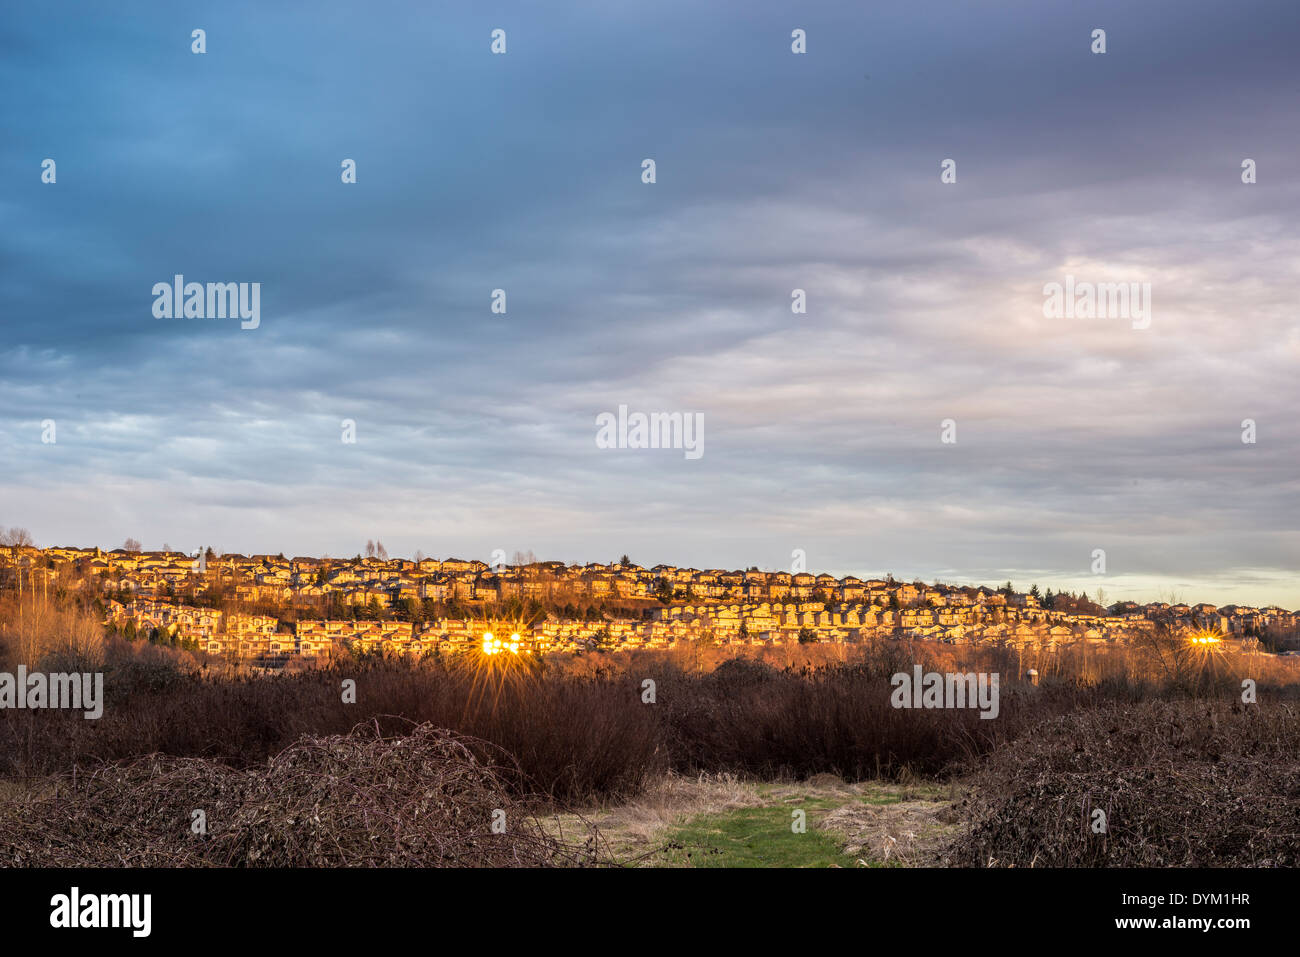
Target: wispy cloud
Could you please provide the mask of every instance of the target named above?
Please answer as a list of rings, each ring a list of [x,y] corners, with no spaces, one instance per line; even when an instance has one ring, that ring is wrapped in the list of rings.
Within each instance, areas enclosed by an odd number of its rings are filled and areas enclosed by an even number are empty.
[[[991,5],[748,5],[743,19],[681,3],[641,10],[579,3],[485,17],[473,4],[435,10],[325,3],[305,13],[239,3],[201,17],[157,3],[129,20],[57,5],[6,13],[0,236],[0,522],[28,525],[42,542],[217,544],[228,549],[347,554],[378,533],[392,551],[486,556],[495,547],[563,558],[783,567],[798,547],[816,569],[1105,588],[1112,594],[1299,603],[1296,475],[1300,273],[1293,47],[1300,16],[1294,3],[1252,3],[1228,21],[1210,3],[1094,5],[1078,11],[1020,2]],[[595,415],[619,405],[705,413],[708,451],[702,459],[595,448]],[[194,280],[262,282],[263,326],[152,318],[150,288],[180,272]],[[1044,318],[1043,285],[1069,276],[1152,283],[1153,325]],[[491,57],[487,33],[507,28],[511,52]],[[1108,28],[1110,53],[1088,53],[1092,27]],[[792,27],[808,29],[809,54],[788,52]],[[209,54],[188,52],[193,27],[208,29]],[[1092,549],[1107,549],[1109,575],[1089,574]],[[958,183],[940,185],[939,162],[957,159]],[[57,185],[38,181],[46,155],[59,161]],[[1258,185],[1239,182],[1242,158],[1259,163]],[[342,159],[358,160],[358,184],[339,183]],[[493,288],[508,290],[507,315],[488,311]],[[791,314],[792,289],[807,291],[808,314]],[[639,181],[644,157],[659,164],[653,187]],[[44,419],[58,422],[58,444],[40,443]],[[1240,442],[1242,419],[1257,420],[1258,442]],[[957,444],[939,443],[943,419],[956,421]],[[357,444],[340,442],[341,420],[357,422]]]

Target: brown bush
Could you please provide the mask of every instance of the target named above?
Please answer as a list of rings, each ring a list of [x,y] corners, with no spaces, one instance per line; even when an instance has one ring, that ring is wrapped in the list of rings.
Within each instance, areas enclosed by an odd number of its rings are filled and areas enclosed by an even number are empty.
[[[969,808],[974,822],[948,852],[949,863],[960,866],[1225,866],[1295,866],[1300,863],[1300,713],[1290,704],[1263,706],[1184,700],[1104,706],[1043,721],[985,760],[973,778],[977,790]],[[1093,810],[1106,812],[1106,833],[1092,832]]]
[[[825,772],[851,778],[945,773],[1001,746],[1044,718],[1112,703],[1129,704],[1162,694],[1181,693],[1131,669],[1128,654],[1104,648],[1030,655],[996,647],[884,641],[854,646],[814,645],[787,648],[717,649],[558,656],[530,669],[494,670],[454,659],[416,664],[380,659],[337,662],[329,667],[272,676],[181,671],[177,656],[146,644],[110,639],[106,645],[104,717],[88,722],[79,713],[0,710],[0,776],[36,779],[82,766],[154,753],[218,760],[236,768],[261,763],[304,737],[343,734],[359,722],[377,720],[385,734],[399,734],[413,722],[449,728],[512,754],[523,772],[518,787],[565,803],[627,799],[670,768],[685,773],[723,771],[802,776]],[[927,670],[995,672],[1002,676],[999,719],[983,720],[972,710],[896,710],[889,705],[889,677],[916,664]],[[1232,669],[1224,668],[1197,683],[1200,693],[1218,695],[1232,687]],[[1031,662],[1043,675],[1037,688],[1015,680]],[[340,692],[343,679],[356,680],[357,702],[344,705]],[[656,682],[656,702],[642,703],[642,681]],[[1294,697],[1300,686],[1276,686]]]
[[[56,794],[0,805],[0,862],[13,866],[255,866],[277,867],[442,866],[467,867],[579,865],[597,863],[595,835],[584,844],[567,844],[547,834],[525,804],[510,795],[506,781],[519,773],[507,763],[486,763],[477,756],[485,746],[423,724],[400,737],[384,737],[375,726],[359,727],[347,735],[303,739],[262,766],[238,771],[209,760],[154,755],[104,767]],[[190,829],[194,810],[204,811],[207,834],[196,834]],[[504,831],[493,834],[493,814],[503,813]]]
[[[303,737],[345,733],[358,722],[378,721],[386,734],[399,734],[412,723],[449,728],[515,755],[524,773],[519,787],[564,801],[635,794],[648,777],[668,770],[668,758],[652,710],[641,705],[628,679],[579,679],[558,675],[520,674],[502,682],[490,674],[441,665],[414,666],[404,662],[371,659],[293,675],[221,677],[182,672],[159,661],[125,655],[106,665],[104,715],[89,722],[78,712],[0,710],[0,774],[33,780],[83,765],[153,753],[215,759],[239,768],[265,760]],[[341,681],[356,681],[357,703],[342,703]]]

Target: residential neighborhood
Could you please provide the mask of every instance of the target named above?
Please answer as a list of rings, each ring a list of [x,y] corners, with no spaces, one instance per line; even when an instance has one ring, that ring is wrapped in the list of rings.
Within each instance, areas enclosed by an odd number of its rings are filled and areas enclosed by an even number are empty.
[[[1103,608],[1080,596],[994,588],[782,571],[700,569],[663,565],[645,568],[625,559],[607,564],[522,561],[513,565],[452,558],[391,559],[374,555],[343,559],[120,549],[17,546],[0,548],[0,582],[22,593],[76,595],[98,602],[105,625],[123,636],[167,642],[202,654],[275,665],[292,659],[325,660],[344,652],[421,657],[478,646],[490,621],[507,618],[521,648],[533,653],[672,648],[688,642],[756,646],[795,643],[851,643],[883,638],[1046,648],[1131,641],[1161,625],[1213,633],[1253,646],[1261,640],[1275,651],[1294,638],[1298,615],[1282,608],[1121,602]]]

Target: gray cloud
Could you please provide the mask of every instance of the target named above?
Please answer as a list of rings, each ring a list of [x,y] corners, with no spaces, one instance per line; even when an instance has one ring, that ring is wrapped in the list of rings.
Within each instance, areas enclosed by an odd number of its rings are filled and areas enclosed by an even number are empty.
[[[1073,11],[1026,2],[942,7],[747,4],[745,16],[678,3],[642,10],[581,3],[484,17],[472,4],[438,11],[328,4],[308,15],[239,4],[193,22],[162,4],[130,21],[61,8],[12,15],[0,71],[4,83],[0,257],[0,522],[30,526],[41,542],[216,544],[228,549],[349,554],[375,534],[394,552],[475,555],[527,547],[544,556],[781,568],[800,547],[818,570],[1106,588],[1109,594],[1300,603],[1296,572],[1298,272],[1294,46],[1300,15],[1292,3],[1252,3],[1227,18],[1211,3],[1103,4]],[[195,281],[262,281],[263,325],[152,318],[150,287],[179,271]],[[597,449],[594,416],[618,408],[705,413],[705,456]],[[1152,283],[1153,326],[1043,317],[1043,285],[1066,277]],[[508,28],[510,53],[487,54],[491,27]],[[209,30],[207,56],[187,52],[194,25]],[[809,55],[788,53],[792,27],[808,29]],[[1106,548],[1110,575],[1089,575],[1091,549]],[[1107,56],[1087,52],[1094,26],[1108,29]],[[59,161],[58,185],[37,181],[45,155]],[[343,157],[359,161],[358,185],[338,183]],[[958,184],[939,184],[939,161],[957,159]],[[1259,162],[1259,184],[1239,183],[1242,158]],[[488,295],[505,287],[509,314],[490,315]],[[939,444],[939,422],[956,419],[958,444]],[[794,287],[808,290],[809,314],[790,314]],[[1241,419],[1258,420],[1258,444],[1240,443]],[[653,188],[638,181],[643,157],[659,163]],[[39,443],[44,418],[58,422],[58,445]],[[357,420],[358,445],[339,442],[345,418]]]

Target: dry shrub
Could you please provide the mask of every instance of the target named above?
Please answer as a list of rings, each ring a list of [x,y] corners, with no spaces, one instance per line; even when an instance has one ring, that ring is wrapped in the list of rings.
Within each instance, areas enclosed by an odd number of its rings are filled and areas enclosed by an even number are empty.
[[[104,716],[88,722],[76,711],[0,710],[0,775],[34,780],[87,762],[114,761],[152,753],[215,759],[239,767],[264,761],[303,737],[345,733],[359,721],[379,720],[386,733],[398,734],[411,723],[431,723],[489,743],[516,757],[524,773],[520,788],[566,801],[630,796],[669,766],[653,709],[641,704],[638,689],[629,679],[585,680],[558,675],[523,675],[505,682],[450,666],[378,660],[339,663],[336,667],[291,675],[222,677],[187,673],[141,656],[117,656],[106,666]],[[356,680],[360,693],[357,705],[342,704],[338,690],[342,679]]]
[[[0,606],[0,659],[7,668],[21,664],[32,668],[40,666],[52,671],[65,670],[93,670],[103,663],[104,628],[98,616],[91,611],[77,606],[38,601],[21,603],[15,598],[7,598]]]
[[[937,774],[974,755],[984,753],[1010,737],[1024,720],[1026,698],[1009,685],[1002,688],[998,720],[984,720],[975,709],[899,709],[891,706],[891,676],[920,664],[926,671],[950,667],[941,650],[900,642],[881,642],[859,650],[849,662],[777,669],[762,657],[729,659],[701,676],[664,669],[649,672],[658,682],[658,698],[675,769],[685,773],[728,771],[766,777],[805,777],[825,771],[850,780],[879,777],[896,778],[914,773]],[[999,670],[976,663],[975,670]]]
[[[519,774],[510,764],[482,761],[485,745],[427,725],[416,726],[400,737],[385,737],[372,725],[356,727],[349,735],[305,738],[261,766],[240,771],[205,759],[153,756],[106,766],[55,794],[0,805],[0,864],[23,866],[495,867],[506,866],[572,866],[599,862],[595,834],[582,844],[565,843],[544,831],[528,803],[510,796],[507,781]],[[205,812],[207,835],[191,832],[192,811]],[[495,811],[504,812],[505,831],[492,833]]]
[[[1112,704],[1128,704],[1171,691],[1130,671],[1128,656],[1114,648],[1030,655],[998,647],[883,640],[859,644],[649,651],[548,657],[530,669],[496,671],[471,657],[420,662],[378,659],[346,660],[299,673],[269,676],[186,669],[175,651],[111,638],[106,643],[104,717],[88,722],[79,712],[0,709],[0,776],[35,780],[73,768],[156,753],[216,760],[237,768],[259,765],[302,738],[345,734],[360,721],[378,720],[385,734],[400,734],[411,723],[447,728],[509,752],[523,771],[516,793],[540,793],[566,804],[627,800],[669,770],[690,774],[724,772],[800,777],[825,771],[851,779],[945,773],[959,763],[1013,740],[1028,726],[1051,716]],[[929,671],[1001,674],[999,718],[985,721],[974,710],[892,708],[890,675],[910,671],[915,663]],[[1294,684],[1299,663],[1271,685],[1259,671],[1260,694],[1300,703],[1300,685]],[[1204,688],[1217,695],[1231,690],[1234,670],[1226,667]],[[359,693],[357,704],[342,704],[338,690],[342,679],[355,679]],[[1015,680],[1032,661],[1043,677],[1039,688]],[[645,679],[655,680],[655,704],[642,700]]]
[[[1046,866],[1187,867],[1294,866],[1300,863],[1300,713],[1287,704],[1268,707],[1183,700],[1149,702],[1134,706],[1112,705],[1046,720],[988,758],[975,775],[971,826],[948,851],[949,863],[960,866]],[[1106,812],[1106,834],[1092,833],[1093,811]]]

